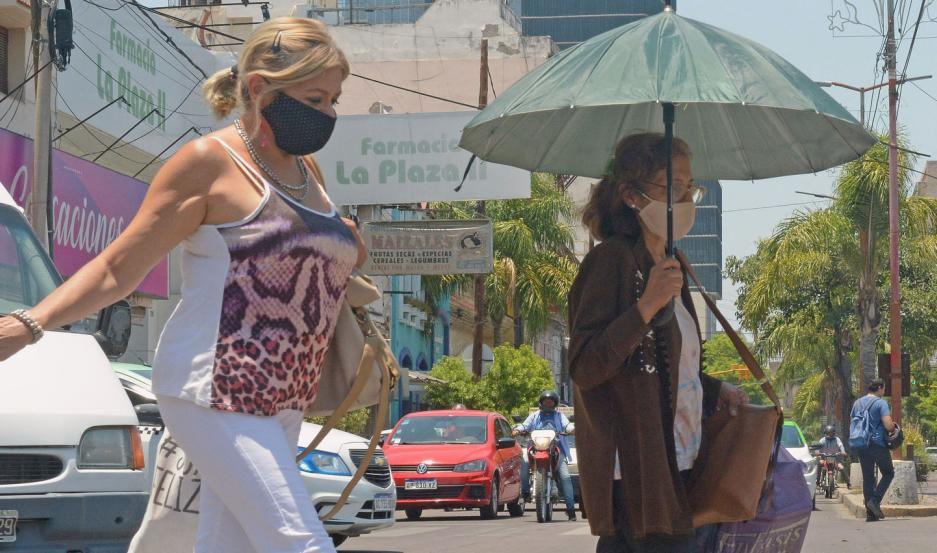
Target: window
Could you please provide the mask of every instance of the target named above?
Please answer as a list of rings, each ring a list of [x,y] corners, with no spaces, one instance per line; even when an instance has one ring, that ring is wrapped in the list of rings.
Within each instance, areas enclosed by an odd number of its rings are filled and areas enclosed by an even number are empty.
[[[0,312],[8,312],[21,308],[29,308],[35,305],[53,290],[59,283],[57,275],[52,267],[51,263],[22,216],[11,207],[0,205]]]
[[[9,90],[8,75],[8,62],[9,36],[8,29],[0,26],[0,93],[6,94]]]

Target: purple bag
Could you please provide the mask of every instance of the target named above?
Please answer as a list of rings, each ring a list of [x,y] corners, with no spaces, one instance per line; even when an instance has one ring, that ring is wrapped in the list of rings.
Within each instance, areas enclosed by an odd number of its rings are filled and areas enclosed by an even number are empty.
[[[794,458],[781,446],[769,481],[765,488],[758,516],[748,521],[716,525],[701,541],[702,550],[708,553],[799,553],[803,546],[812,509],[812,500],[803,473],[802,463]]]

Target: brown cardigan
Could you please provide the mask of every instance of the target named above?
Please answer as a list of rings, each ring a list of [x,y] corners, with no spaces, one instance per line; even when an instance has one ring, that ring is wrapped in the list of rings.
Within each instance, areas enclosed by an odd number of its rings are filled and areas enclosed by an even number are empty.
[[[676,366],[670,371],[672,396],[669,415],[662,410],[661,382],[655,366],[654,340],[650,339],[651,328],[644,323],[636,305],[645,276],[649,274],[653,261],[635,225],[630,225],[595,247],[584,259],[569,296],[570,335],[569,364],[575,395],[577,445],[582,492],[592,533],[601,536],[615,535],[612,495],[615,450],[619,452],[629,525],[633,536],[640,539],[650,534],[687,534],[693,531],[687,497],[677,468],[672,424],[679,372]],[[674,316],[661,333],[668,346],[669,360],[680,360],[681,334]],[[704,392],[704,412],[713,412],[721,382],[700,371]],[[696,315],[684,274],[683,303],[696,321]]]

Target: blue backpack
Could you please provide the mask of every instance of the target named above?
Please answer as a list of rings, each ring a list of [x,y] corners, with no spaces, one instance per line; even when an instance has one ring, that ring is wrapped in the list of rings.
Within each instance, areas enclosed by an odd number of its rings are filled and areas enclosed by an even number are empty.
[[[880,398],[875,398],[865,404],[865,409],[855,411],[850,423],[849,446],[850,450],[856,450],[868,448],[871,441],[871,423],[869,415],[871,409]]]

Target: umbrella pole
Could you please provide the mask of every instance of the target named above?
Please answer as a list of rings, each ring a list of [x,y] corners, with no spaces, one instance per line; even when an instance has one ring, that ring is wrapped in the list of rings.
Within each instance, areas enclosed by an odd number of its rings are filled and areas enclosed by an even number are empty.
[[[665,150],[667,161],[666,167],[667,221],[666,256],[670,258],[674,258],[673,231],[673,129],[675,117],[675,109],[672,103],[662,103],[665,138]],[[671,300],[667,306],[660,310],[653,320],[654,326],[660,327],[668,323],[674,315],[674,300]]]

